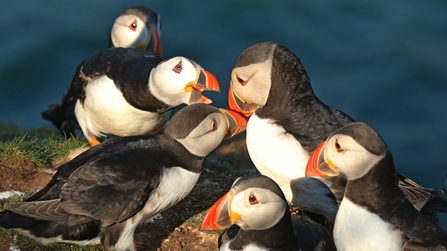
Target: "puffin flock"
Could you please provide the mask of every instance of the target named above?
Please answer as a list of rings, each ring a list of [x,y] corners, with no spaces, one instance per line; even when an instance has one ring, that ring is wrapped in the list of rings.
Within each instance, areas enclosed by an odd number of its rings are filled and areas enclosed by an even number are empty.
[[[263,42],[250,46],[241,53],[232,70],[228,96],[229,109],[211,106],[212,101],[201,93],[208,91],[221,91],[216,77],[193,60],[182,56],[164,58],[160,37],[161,19],[156,12],[144,7],[131,7],[120,14],[113,24],[109,40],[109,47],[88,57],[77,66],[68,91],[59,103],[50,105],[41,115],[66,136],[84,136],[93,147],[59,167],[46,186],[22,202],[8,203],[0,214],[0,227],[13,229],[45,245],[59,242],[72,243],[80,246],[101,244],[107,249],[120,251],[141,249],[144,245],[134,230],[153,216],[170,208],[188,195],[196,184],[203,169],[206,157],[224,140],[246,130],[246,142],[249,155],[259,173],[238,178],[226,194],[216,201],[203,220],[201,230],[223,230],[218,242],[219,250],[447,250],[447,233],[439,227],[437,213],[447,213],[447,200],[441,190],[422,187],[395,169],[392,154],[378,132],[366,123],[357,122],[348,115],[323,103],[313,92],[309,77],[298,57],[286,47],[272,42]],[[171,109],[186,105],[173,115]],[[106,135],[115,136],[105,140]]]

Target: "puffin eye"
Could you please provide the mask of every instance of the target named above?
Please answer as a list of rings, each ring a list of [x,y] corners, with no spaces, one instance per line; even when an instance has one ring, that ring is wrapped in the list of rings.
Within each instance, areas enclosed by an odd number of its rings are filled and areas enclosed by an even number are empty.
[[[213,119],[212,127],[211,131],[214,131],[218,129],[218,123],[216,119]]]
[[[336,139],[335,143],[335,147],[337,152],[342,152],[344,150],[340,145],[338,142],[338,139]]]
[[[131,23],[128,27],[133,31],[136,31],[137,27],[137,25],[136,21],[133,21],[132,24]]]
[[[248,198],[249,204],[252,205],[259,203],[258,198],[257,200],[256,196],[252,193],[251,192]]]
[[[239,84],[241,84],[243,86],[248,82],[238,76],[236,74],[236,78]]]
[[[180,74],[182,70],[182,61],[178,61],[180,62],[176,64],[172,70],[177,73]]]

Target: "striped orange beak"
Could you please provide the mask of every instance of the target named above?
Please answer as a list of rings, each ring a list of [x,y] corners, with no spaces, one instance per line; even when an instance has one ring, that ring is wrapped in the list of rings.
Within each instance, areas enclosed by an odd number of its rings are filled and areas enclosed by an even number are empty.
[[[326,141],[325,141],[316,148],[313,152],[309,159],[306,167],[305,174],[307,176],[316,176],[325,177],[338,176],[339,172],[333,164],[328,159],[327,161],[325,157]]]
[[[252,104],[246,102],[241,99],[234,93],[232,85],[230,83],[230,86],[228,94],[228,101],[230,109],[237,111],[244,115],[247,118],[251,116],[259,107],[258,105]]]

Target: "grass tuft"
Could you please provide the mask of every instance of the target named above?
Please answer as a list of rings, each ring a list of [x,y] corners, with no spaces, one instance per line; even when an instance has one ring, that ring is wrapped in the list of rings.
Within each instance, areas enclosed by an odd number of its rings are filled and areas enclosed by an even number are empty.
[[[36,164],[37,167],[44,168],[53,160],[64,157],[73,149],[88,146],[88,144],[86,140],[73,137],[68,139],[61,137],[58,132],[47,129],[40,128],[26,133],[20,126],[16,125],[15,127],[9,124],[0,123],[0,132],[3,127],[7,132],[0,134],[0,159],[4,164],[11,165],[17,164],[24,161],[31,161]]]

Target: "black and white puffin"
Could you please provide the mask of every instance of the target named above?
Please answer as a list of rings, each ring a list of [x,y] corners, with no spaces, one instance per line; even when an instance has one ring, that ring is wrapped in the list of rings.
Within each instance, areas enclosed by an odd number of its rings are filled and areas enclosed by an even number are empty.
[[[14,229],[46,245],[57,242],[64,242],[85,245],[101,244],[110,249],[120,251],[135,250],[134,233],[136,227],[158,213],[168,209],[189,194],[199,178],[207,155],[217,147],[223,139],[233,136],[245,129],[246,119],[235,112],[199,103],[185,107],[175,114],[161,133],[154,135],[123,137],[114,138],[88,150],[69,162],[58,168],[51,181],[41,190],[23,202],[11,203],[5,206],[6,210],[0,213],[0,226]]]
[[[110,48],[94,54],[82,62],[76,69],[70,88],[70,94],[78,99],[75,108],[75,114],[84,135],[92,146],[100,144],[96,137],[108,134],[119,136],[125,136],[140,135],[157,132],[162,128],[169,118],[171,109],[183,104],[190,104],[198,102],[210,104],[211,100],[202,95],[203,90],[219,91],[220,87],[215,77],[191,59],[179,56],[162,61],[158,55],[144,50],[129,48]]]
[[[350,124],[334,132],[312,155],[309,161],[309,165],[330,176],[337,176],[340,171],[347,179],[346,189],[335,222],[333,233],[335,243],[339,251],[352,250],[447,250],[447,233],[443,230],[427,216],[416,210],[403,194],[396,181],[396,173],[392,155],[381,137],[373,128],[366,124],[357,122]]]
[[[271,179],[266,176],[259,175],[252,175],[244,176],[235,181],[229,192],[219,199],[211,208],[201,225],[201,230],[217,230],[230,228],[223,232],[219,239],[219,247],[221,251],[230,250],[274,250],[278,251],[293,250],[336,250],[331,236],[327,230],[321,225],[304,216],[290,214],[288,204],[279,186]],[[238,226],[230,226],[233,224]]]
[[[109,48],[117,47],[130,48],[137,48],[153,52],[162,57],[163,55],[162,47],[160,38],[161,34],[161,18],[159,14],[152,10],[145,7],[137,6],[129,8],[124,11],[116,18],[111,30],[109,41]],[[61,103],[56,103],[49,105],[47,110],[41,112],[42,118],[49,121],[65,136],[77,136],[82,135],[82,131],[76,118],[74,111],[77,98],[66,92],[62,98]]]
[[[241,53],[231,73],[230,89],[228,96],[230,108],[244,113],[247,117],[251,115],[247,126],[246,139],[249,155],[257,169],[263,174],[273,179],[281,188],[285,195],[286,199],[299,207],[325,215],[329,221],[334,221],[338,205],[334,200],[334,196],[338,203],[343,196],[345,180],[342,176],[327,178],[306,178],[305,173],[307,162],[312,151],[334,131],[354,121],[351,117],[340,111],[324,104],[314,93],[307,73],[297,56],[286,47],[269,42],[252,45]],[[434,196],[430,193],[414,191],[424,189],[420,187],[401,186],[408,191],[408,195],[415,198],[415,203],[424,202],[440,195],[437,191]],[[319,195],[319,199],[304,199],[314,197]]]
[[[122,12],[116,19],[112,27],[109,42],[109,47],[137,48],[154,52],[161,56],[163,55],[162,46],[160,38],[161,34],[161,18],[159,14],[148,8],[140,6],[131,7]]]

